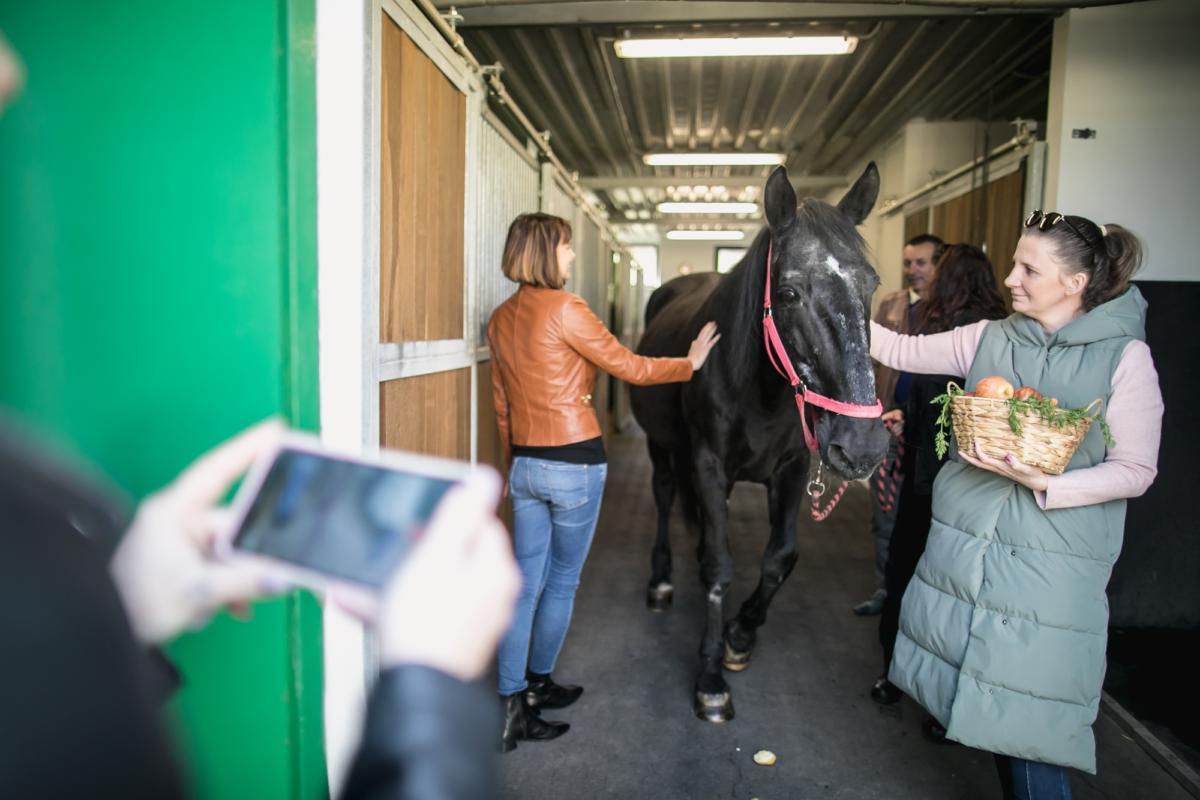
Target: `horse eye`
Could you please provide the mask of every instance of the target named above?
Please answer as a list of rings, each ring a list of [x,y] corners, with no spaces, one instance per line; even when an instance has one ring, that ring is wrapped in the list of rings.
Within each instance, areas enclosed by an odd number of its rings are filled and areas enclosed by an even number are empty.
[[[799,297],[798,293],[793,289],[789,287],[783,287],[776,292],[778,299],[782,302],[791,303],[797,301]]]

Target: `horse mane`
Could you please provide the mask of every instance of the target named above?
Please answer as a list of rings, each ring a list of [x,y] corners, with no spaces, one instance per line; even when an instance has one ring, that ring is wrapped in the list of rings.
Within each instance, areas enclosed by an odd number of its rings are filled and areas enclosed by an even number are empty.
[[[733,386],[738,386],[752,378],[764,349],[761,321],[766,262],[770,238],[770,231],[765,225],[756,236],[742,259],[718,284],[711,297],[710,305],[721,332],[726,333],[722,338],[724,366]]]
[[[742,260],[719,282],[713,293],[710,307],[721,331],[726,332],[722,339],[725,358],[724,368],[734,386],[740,386],[753,379],[765,352],[761,322],[766,261],[770,243],[770,230],[765,225],[755,237]],[[857,229],[840,210],[824,202],[808,199],[798,205],[796,221],[808,231],[822,231],[837,249],[866,255],[867,245]]]

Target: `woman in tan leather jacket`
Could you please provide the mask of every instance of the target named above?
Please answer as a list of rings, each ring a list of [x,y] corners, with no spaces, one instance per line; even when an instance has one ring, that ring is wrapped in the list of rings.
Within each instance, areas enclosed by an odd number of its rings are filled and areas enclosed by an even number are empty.
[[[607,466],[599,424],[591,402],[597,367],[637,386],[686,381],[700,368],[719,337],[714,323],[708,323],[692,343],[686,358],[647,358],[636,355],[620,344],[580,297],[564,290],[574,256],[570,226],[564,219],[536,212],[519,216],[510,226],[501,264],[505,276],[521,285],[518,291],[493,313],[487,329],[492,358],[493,394],[499,430],[509,468],[508,486],[514,509],[514,547],[524,580],[512,625],[499,649],[499,692],[504,701],[503,751],[513,750],[518,739],[552,739],[568,731],[568,723],[542,721],[535,709],[565,707],[580,697],[583,687],[558,685],[550,678],[568,629],[575,594],[597,522]]]

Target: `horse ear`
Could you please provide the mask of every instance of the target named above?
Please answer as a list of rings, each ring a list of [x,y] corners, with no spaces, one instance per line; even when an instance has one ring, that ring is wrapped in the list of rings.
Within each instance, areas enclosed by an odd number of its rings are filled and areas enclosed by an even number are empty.
[[[767,181],[764,192],[764,206],[768,224],[773,233],[781,231],[790,225],[795,219],[798,200],[794,190],[791,185],[786,170],[783,166],[779,166],[772,172]]]
[[[856,226],[861,224],[869,214],[877,199],[880,185],[880,177],[875,161],[870,161],[863,173],[838,204],[838,209],[848,216]]]

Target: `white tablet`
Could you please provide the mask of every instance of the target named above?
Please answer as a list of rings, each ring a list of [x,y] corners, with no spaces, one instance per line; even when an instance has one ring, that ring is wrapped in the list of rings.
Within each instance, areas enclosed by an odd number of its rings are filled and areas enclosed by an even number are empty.
[[[478,503],[494,511],[501,486],[498,474],[488,466],[387,450],[370,457],[335,452],[310,435],[287,433],[274,450],[258,460],[249,471],[234,500],[231,525],[219,539],[221,552],[229,558],[253,558],[265,563],[285,581],[333,595],[337,602],[364,616],[374,614],[378,593],[422,535],[441,498],[452,486],[461,485],[468,491],[462,502]]]

